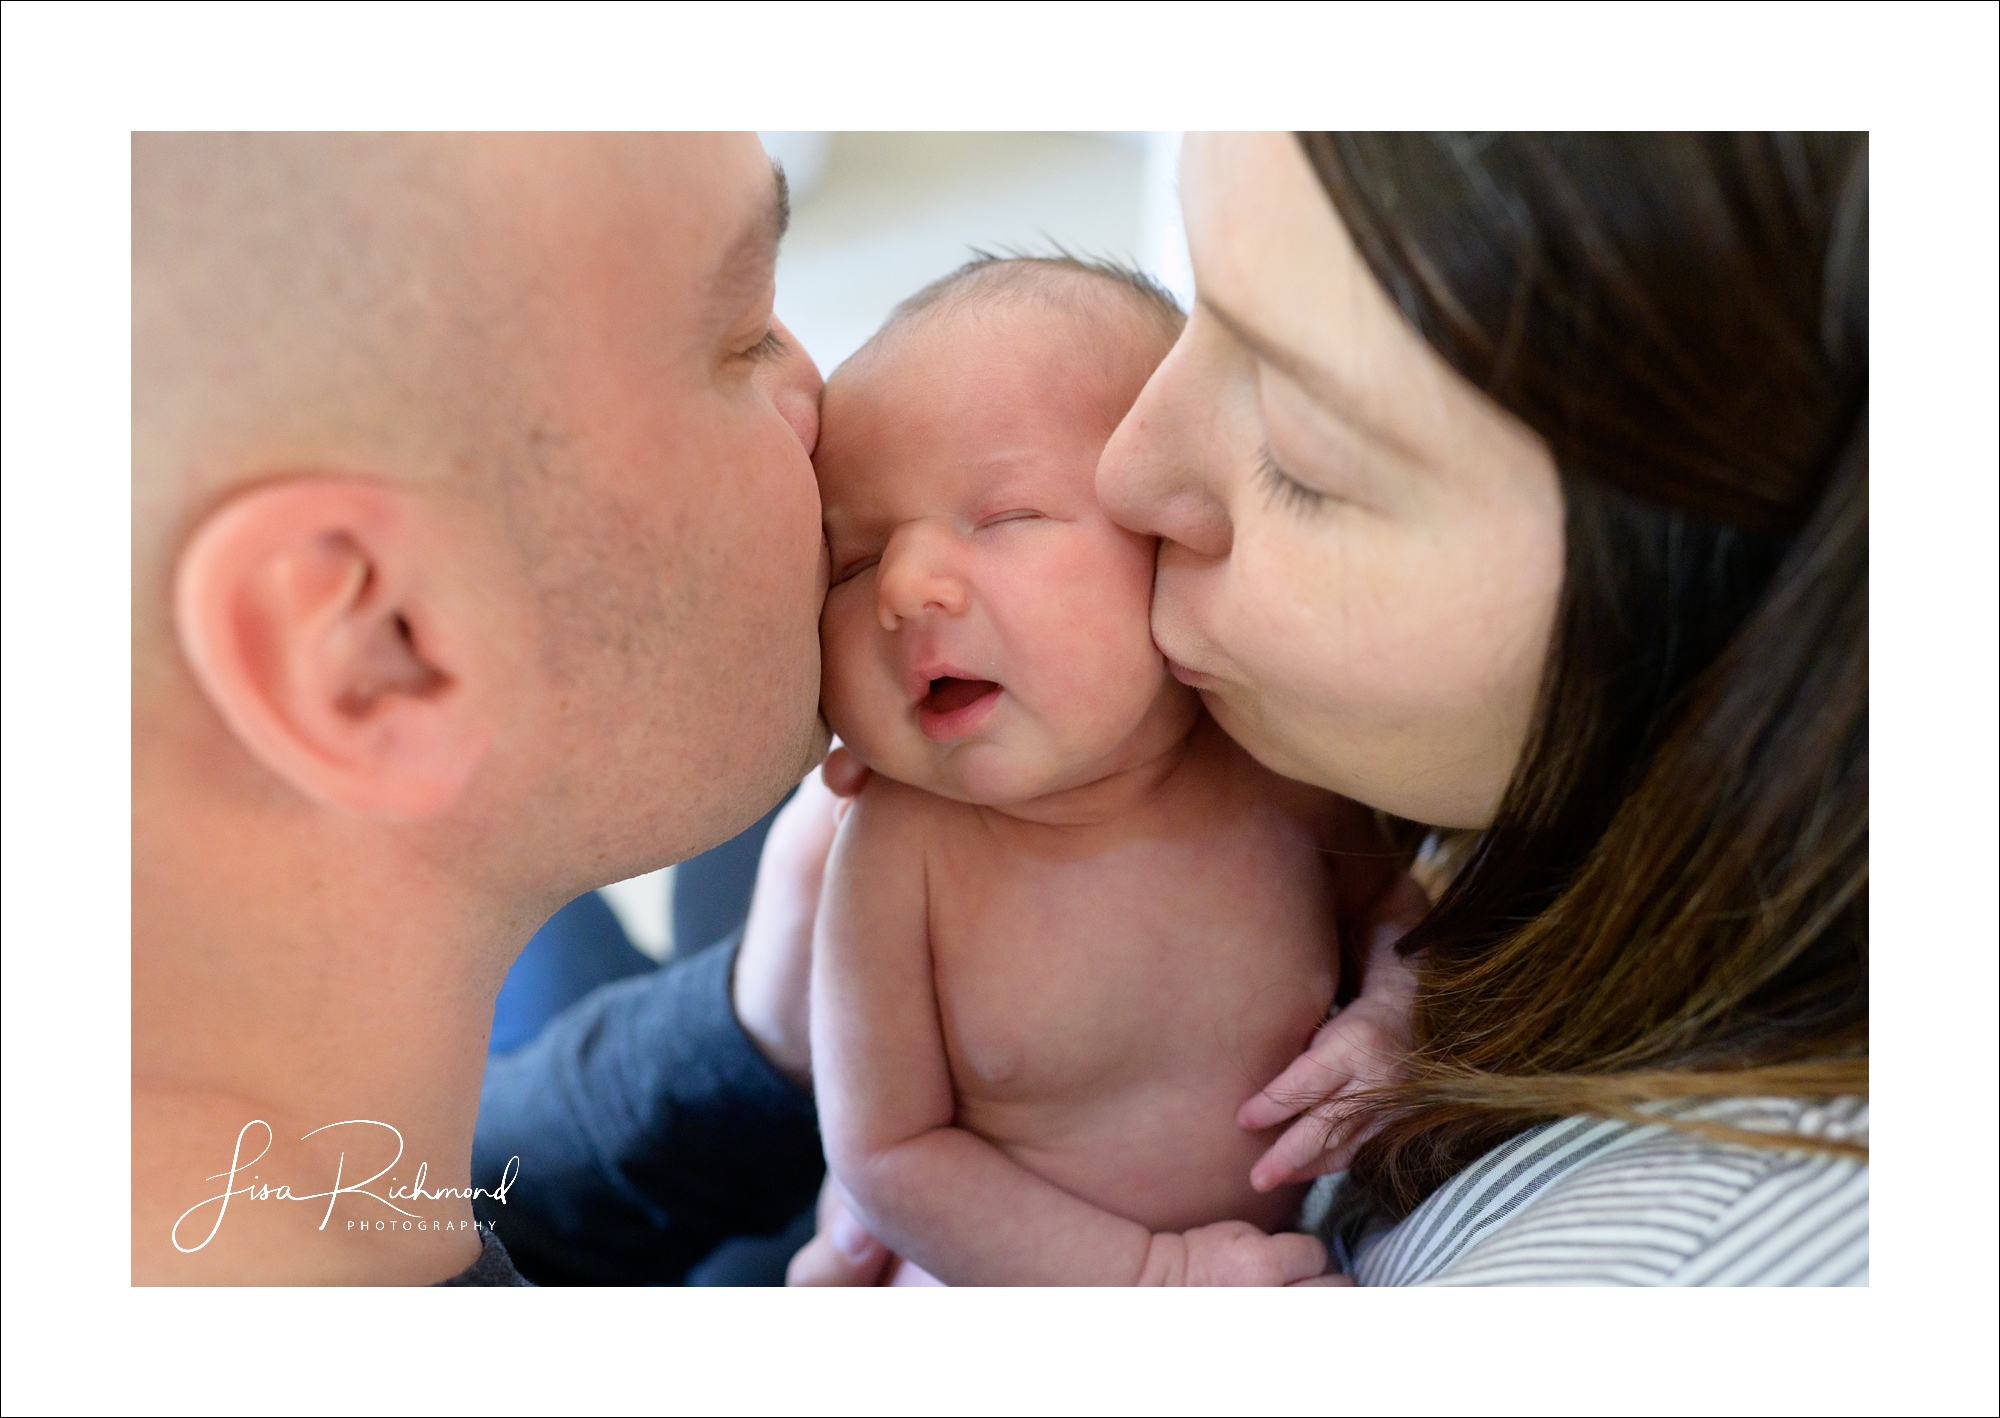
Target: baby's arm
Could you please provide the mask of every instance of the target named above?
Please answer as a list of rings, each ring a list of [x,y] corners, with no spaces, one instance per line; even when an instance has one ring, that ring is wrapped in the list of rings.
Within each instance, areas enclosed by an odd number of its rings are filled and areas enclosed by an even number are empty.
[[[1325,1267],[1320,1243],[1299,1234],[1269,1237],[1244,1222],[1228,1222],[1180,1235],[1162,1235],[1076,1198],[1014,1162],[994,1145],[954,1124],[955,1103],[937,1005],[928,935],[922,818],[892,799],[907,790],[878,781],[863,793],[841,829],[832,854],[816,932],[811,998],[813,1064],[821,1125],[830,1166],[873,1232],[892,1249],[953,1284],[1276,1284],[1316,1275]]]

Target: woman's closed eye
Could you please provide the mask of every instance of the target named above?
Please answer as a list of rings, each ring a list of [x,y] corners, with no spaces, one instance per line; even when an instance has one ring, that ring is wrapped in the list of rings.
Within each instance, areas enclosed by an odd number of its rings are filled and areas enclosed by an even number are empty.
[[[1278,464],[1267,444],[1261,451],[1258,475],[1271,502],[1286,506],[1304,517],[1320,511],[1331,500],[1328,494],[1307,486],[1299,481]]]

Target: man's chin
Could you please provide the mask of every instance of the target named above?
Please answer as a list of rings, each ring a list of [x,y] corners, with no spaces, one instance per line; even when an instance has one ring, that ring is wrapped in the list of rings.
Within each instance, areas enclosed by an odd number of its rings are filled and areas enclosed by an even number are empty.
[[[816,713],[805,761],[797,776],[801,779],[823,763],[830,750],[833,740],[832,731],[823,713]]]

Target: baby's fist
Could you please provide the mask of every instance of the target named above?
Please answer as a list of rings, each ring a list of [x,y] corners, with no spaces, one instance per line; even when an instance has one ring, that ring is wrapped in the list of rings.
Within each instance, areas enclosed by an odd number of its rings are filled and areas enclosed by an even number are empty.
[[[1245,1221],[1223,1221],[1179,1234],[1157,1234],[1152,1237],[1139,1284],[1167,1286],[1282,1286],[1316,1277],[1325,1270],[1327,1259],[1323,1244],[1311,1236],[1288,1232],[1270,1236]]]

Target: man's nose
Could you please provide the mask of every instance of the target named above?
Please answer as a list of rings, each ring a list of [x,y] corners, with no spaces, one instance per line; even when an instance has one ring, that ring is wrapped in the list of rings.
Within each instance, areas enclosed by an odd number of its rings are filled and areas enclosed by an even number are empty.
[[[931,613],[950,617],[964,614],[970,599],[965,579],[951,567],[951,538],[947,532],[921,525],[900,527],[884,550],[878,573],[878,619],[885,630],[894,631]]]
[[[1129,530],[1179,543],[1207,558],[1226,557],[1233,542],[1233,524],[1217,486],[1216,463],[1228,461],[1227,431],[1201,412],[1213,399],[1200,372],[1189,366],[1200,357],[1185,334],[1155,372],[1105,448],[1096,473],[1097,497],[1115,521]]]
[[[783,353],[761,364],[754,377],[799,440],[809,457],[815,450],[819,429],[823,380],[812,358],[788,328],[774,315],[771,322],[772,329],[783,346]]]

